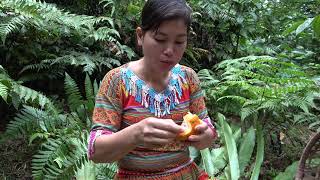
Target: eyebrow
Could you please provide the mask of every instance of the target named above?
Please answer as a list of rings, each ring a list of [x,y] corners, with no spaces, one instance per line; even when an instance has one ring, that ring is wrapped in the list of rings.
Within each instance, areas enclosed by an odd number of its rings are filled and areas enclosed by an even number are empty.
[[[161,32],[158,31],[154,34],[156,35],[169,36],[165,33]],[[183,34],[179,34],[176,36],[181,37],[185,37],[188,35],[184,33]]]

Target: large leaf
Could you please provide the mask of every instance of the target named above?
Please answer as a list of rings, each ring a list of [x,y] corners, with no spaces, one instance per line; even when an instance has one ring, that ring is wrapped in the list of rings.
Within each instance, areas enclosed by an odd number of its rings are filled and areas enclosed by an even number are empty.
[[[196,159],[200,154],[199,150],[191,146],[189,146],[189,155],[192,160]]]
[[[297,29],[297,28],[305,21],[301,20],[296,22],[295,23],[283,32],[282,35],[287,36],[288,35]]]
[[[319,15],[315,17],[313,21],[313,29],[317,37],[318,36],[320,39],[320,15]]]
[[[211,154],[208,148],[207,148],[205,149],[204,149],[200,151],[204,166],[205,171],[207,172],[210,177],[214,177],[214,169],[213,160],[211,156]]]
[[[248,164],[250,160],[254,149],[255,143],[255,131],[253,127],[252,126],[244,136],[243,140],[240,147],[239,154],[239,159],[240,173],[242,174],[244,172],[245,168]]]
[[[250,180],[258,180],[260,172],[260,169],[263,162],[264,154],[264,140],[262,126],[260,123],[261,122],[256,122],[257,138],[257,149],[256,160],[254,166],[253,172],[251,177]]]
[[[217,174],[221,169],[225,167],[227,163],[224,157],[225,149],[224,147],[222,147],[218,148],[212,149],[211,154],[211,158],[212,156],[213,162],[214,174]]]
[[[309,19],[305,20],[305,22],[300,25],[296,30],[296,35],[298,35],[299,34],[307,28],[310,27],[311,24],[314,19],[315,18],[307,18]]]
[[[235,140],[233,136],[232,131],[230,127],[226,121],[224,116],[222,114],[218,113],[218,119],[223,131],[225,144],[227,151],[229,164],[230,168],[230,172],[231,178],[232,180],[236,180],[239,179],[240,175],[239,165],[237,149]]]

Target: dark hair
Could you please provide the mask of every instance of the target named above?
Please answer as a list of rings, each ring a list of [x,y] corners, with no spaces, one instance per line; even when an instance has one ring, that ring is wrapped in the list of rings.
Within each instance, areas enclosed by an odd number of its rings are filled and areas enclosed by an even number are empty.
[[[187,27],[188,32],[189,31],[191,22],[191,17],[192,9],[186,4],[185,0],[148,0],[144,6],[142,11],[141,18],[141,26],[142,30],[147,31],[149,30],[156,31],[162,22],[167,20],[182,19],[185,23]]]

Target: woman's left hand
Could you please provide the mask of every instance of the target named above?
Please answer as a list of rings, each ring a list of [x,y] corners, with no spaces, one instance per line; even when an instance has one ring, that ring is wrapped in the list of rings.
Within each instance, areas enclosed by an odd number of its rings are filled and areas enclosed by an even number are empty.
[[[198,134],[189,136],[188,140],[186,142],[187,145],[192,146],[198,149],[199,150],[205,149],[206,148],[211,147],[216,137],[215,136],[213,132],[208,126],[206,123],[202,122],[200,125],[196,126],[196,130]]]

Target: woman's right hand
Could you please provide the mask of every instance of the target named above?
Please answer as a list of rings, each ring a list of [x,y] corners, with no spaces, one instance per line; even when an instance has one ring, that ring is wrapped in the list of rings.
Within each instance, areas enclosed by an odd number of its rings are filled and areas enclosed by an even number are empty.
[[[177,125],[172,119],[160,119],[151,117],[143,120],[136,124],[139,130],[139,134],[137,138],[138,145],[142,145],[146,147],[158,147],[173,142],[179,133],[183,132],[184,130],[181,126]]]

